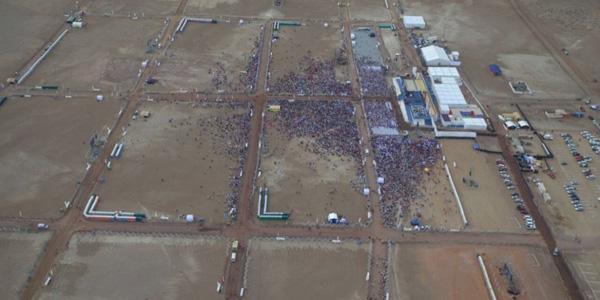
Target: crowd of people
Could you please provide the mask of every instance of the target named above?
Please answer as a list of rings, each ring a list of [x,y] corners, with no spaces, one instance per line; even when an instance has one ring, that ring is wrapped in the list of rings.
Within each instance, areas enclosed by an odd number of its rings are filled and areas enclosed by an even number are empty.
[[[335,60],[329,60],[326,61],[314,58],[310,56],[304,56],[299,62],[295,71],[291,71],[283,76],[269,80],[269,93],[274,95],[287,94],[322,95],[351,95],[352,91],[351,83],[338,81],[335,77]]]
[[[382,199],[380,202],[380,208],[384,224],[388,226],[395,226],[397,222],[397,217],[403,218],[406,210],[412,202],[418,198],[419,194],[419,186],[423,179],[426,167],[431,170],[440,158],[441,153],[438,147],[438,143],[436,139],[423,138],[418,140],[396,136],[373,136],[372,142],[376,155],[377,169],[378,177],[384,177],[384,182],[381,187]]]
[[[256,87],[258,79],[258,74],[260,62],[262,51],[262,41],[264,33],[264,30],[261,30],[261,32],[254,42],[254,46],[252,51],[252,55],[249,57],[249,61],[248,66],[244,75],[244,82],[246,86],[250,88],[248,92],[253,93],[256,91]]]
[[[368,122],[372,135],[373,133],[373,129],[379,127],[388,128],[392,128],[396,129],[397,125],[395,120],[395,116],[390,102],[384,101],[365,101],[364,106],[367,117]]]
[[[272,102],[281,106],[281,111],[275,114],[266,114],[265,124],[272,124],[275,129],[285,134],[288,139],[307,137],[312,137],[310,142],[302,144],[307,151],[317,154],[327,161],[329,154],[343,158],[350,156],[357,168],[357,177],[362,177],[363,171],[358,128],[354,118],[355,110],[353,103],[345,101],[298,101],[292,102],[282,101]],[[265,126],[263,142],[266,146],[268,133],[267,126]],[[362,189],[363,185],[352,184],[356,190]]]
[[[356,62],[361,90],[362,95],[367,96],[384,96],[388,95],[389,89],[385,78],[386,72],[385,68],[378,63],[369,60],[365,58],[357,58]]]
[[[202,102],[198,104],[205,108],[215,108],[221,110],[233,111],[232,113],[222,114],[196,120],[196,125],[203,129],[207,133],[212,132],[212,148],[213,154],[221,157],[228,158],[236,162],[235,167],[231,169],[230,181],[229,182],[231,190],[226,196],[227,211],[231,211],[236,206],[240,196],[241,175],[246,157],[247,153],[246,143],[248,143],[250,130],[251,116],[250,112],[251,104],[246,102],[232,102],[227,103],[215,102]]]

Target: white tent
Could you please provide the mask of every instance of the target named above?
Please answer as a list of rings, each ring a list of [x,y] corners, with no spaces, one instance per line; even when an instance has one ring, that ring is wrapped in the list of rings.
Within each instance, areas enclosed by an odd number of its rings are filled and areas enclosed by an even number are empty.
[[[467,130],[474,130],[483,131],[487,130],[487,124],[485,120],[480,118],[464,118],[463,120],[464,124],[464,128]]]
[[[450,60],[444,49],[440,47],[436,46],[429,46],[421,48],[421,52],[427,66],[450,66]]]
[[[453,67],[429,67],[427,70],[428,73],[430,78],[435,81],[441,81],[445,79],[443,78],[451,78],[458,83],[461,84],[460,75],[457,69]]]
[[[516,127],[515,123],[514,123],[511,121],[506,121],[505,124],[508,129],[516,129]]]
[[[432,86],[435,95],[438,101],[440,107],[445,106],[443,107],[456,108],[463,108],[468,107],[468,103],[466,101],[458,84],[454,83],[444,83],[440,84],[434,83]]]
[[[193,222],[194,220],[194,216],[192,214],[188,214],[186,217],[186,221],[189,222]]]
[[[530,128],[529,124],[526,121],[522,120],[520,121],[517,122],[517,123],[520,129],[521,128],[526,128],[524,129]]]
[[[426,27],[426,23],[423,17],[421,16],[404,16],[403,19],[404,27],[408,29],[425,29]]]
[[[336,213],[329,213],[328,217],[328,221],[333,221],[331,220],[337,221],[338,219],[338,214]]]

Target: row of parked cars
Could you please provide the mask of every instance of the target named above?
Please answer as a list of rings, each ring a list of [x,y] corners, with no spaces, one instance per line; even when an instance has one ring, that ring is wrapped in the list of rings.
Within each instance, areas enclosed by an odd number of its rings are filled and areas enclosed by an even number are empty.
[[[577,194],[575,185],[579,184],[575,181],[574,181],[570,183],[572,184],[563,185],[566,191],[570,198],[571,203],[576,211],[583,211],[584,207],[580,200],[579,196]]]
[[[583,137],[587,139],[594,152],[599,155],[600,155],[600,138],[597,137],[593,135],[587,131],[582,131],[581,134]]]
[[[587,169],[588,163],[592,160],[591,156],[587,155],[581,155],[578,150],[574,143],[570,134],[566,133],[562,133],[561,135],[574,158],[580,167],[584,168],[582,171],[587,180],[595,180],[595,176],[590,169]],[[567,162],[561,162],[564,166]],[[587,132],[585,130],[582,134]]]
[[[496,163],[498,167],[500,175],[503,179],[505,184],[509,190],[513,190],[516,188],[515,187],[509,174],[507,170],[505,162],[501,159],[497,159]]]
[[[530,216],[528,211],[522,199],[519,194],[516,192],[511,194],[511,197],[515,202],[519,211],[526,224],[526,228],[530,230],[536,230],[535,222],[531,216]],[[498,167],[500,175],[503,179],[509,190],[514,190],[515,187],[509,174],[506,167],[506,163],[501,159],[497,159],[496,163]]]

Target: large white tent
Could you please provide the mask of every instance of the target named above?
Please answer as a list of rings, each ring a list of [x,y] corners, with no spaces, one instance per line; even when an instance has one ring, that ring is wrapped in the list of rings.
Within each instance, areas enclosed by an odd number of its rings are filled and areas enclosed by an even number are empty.
[[[446,67],[450,65],[450,60],[443,48],[436,46],[429,46],[421,48],[421,52],[427,66],[446,66]]]
[[[403,19],[404,27],[408,29],[425,29],[426,27],[426,23],[423,17],[421,16],[404,16]]]
[[[468,107],[468,103],[466,101],[458,84],[454,83],[443,83],[439,84],[435,82],[432,87],[440,107],[445,105],[451,109],[454,108],[463,108]]]

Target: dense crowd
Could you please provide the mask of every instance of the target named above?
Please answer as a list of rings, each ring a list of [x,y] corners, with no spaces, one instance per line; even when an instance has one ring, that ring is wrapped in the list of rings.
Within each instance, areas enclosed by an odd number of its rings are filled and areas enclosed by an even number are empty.
[[[226,195],[227,211],[235,207],[239,199],[241,174],[247,153],[246,144],[249,140],[251,118],[250,114],[251,104],[242,102],[215,103],[211,102],[200,102],[201,107],[223,109],[230,111],[245,109],[243,111],[220,115],[207,118],[200,118],[196,121],[196,125],[202,128],[205,133],[212,132],[216,134],[212,138],[212,150],[215,155],[231,159],[236,162],[236,166],[231,169],[230,182],[231,192]]]
[[[367,96],[387,96],[389,91],[385,76],[386,71],[384,67],[380,64],[369,60],[364,58],[355,59],[356,61],[362,95]]]
[[[281,112],[267,115],[266,123],[273,124],[276,130],[284,133],[288,139],[306,137],[312,137],[311,142],[302,144],[306,150],[316,154],[326,159],[331,155],[342,157],[351,157],[357,168],[358,177],[362,177],[363,169],[360,148],[360,142],[358,128],[354,118],[355,110],[352,103],[345,101],[298,101],[294,102],[282,101],[277,103],[281,105]],[[267,141],[267,131],[265,127],[263,143]],[[362,187],[355,186],[358,191]]]
[[[249,61],[248,66],[246,70],[246,73],[242,79],[246,87],[250,87],[249,93],[253,93],[256,91],[256,87],[258,79],[258,75],[260,60],[262,53],[262,41],[264,33],[264,28],[254,42],[254,47],[252,51],[252,55],[249,57]]]
[[[384,101],[365,101],[364,106],[368,121],[371,132],[373,135],[373,129],[377,127],[390,128],[398,128],[395,120],[395,116],[390,102]]]
[[[397,216],[404,218],[404,212],[412,202],[418,198],[419,194],[419,186],[423,179],[425,167],[431,170],[440,157],[437,140],[425,138],[419,140],[415,140],[408,138],[384,136],[373,136],[372,142],[376,155],[377,169],[378,177],[382,177],[385,179],[384,183],[381,187],[382,197],[382,201],[380,201],[380,208],[384,224],[388,226],[395,226],[397,221]]]
[[[304,56],[299,62],[295,70],[275,79],[269,80],[269,93],[277,95],[284,94],[326,95],[351,95],[352,88],[350,83],[337,81],[335,77],[335,64],[334,60],[325,61],[308,56]]]

